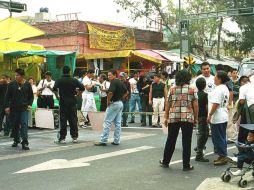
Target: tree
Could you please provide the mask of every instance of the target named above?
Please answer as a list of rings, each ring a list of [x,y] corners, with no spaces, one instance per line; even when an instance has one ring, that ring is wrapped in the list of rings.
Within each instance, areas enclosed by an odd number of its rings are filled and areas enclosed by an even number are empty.
[[[174,47],[177,43],[179,48],[179,30],[175,28],[177,28],[179,21],[179,12],[178,8],[173,4],[171,0],[168,1],[167,7],[163,9],[160,0],[113,0],[123,8],[129,10],[133,19],[144,17],[153,20],[153,15],[157,15],[161,17],[164,25],[171,33],[170,44],[174,44]],[[224,20],[223,18],[210,18],[212,19],[193,20],[191,21],[189,30],[190,32],[190,50],[195,53],[202,54],[209,57],[209,52],[213,52],[213,51],[217,43],[217,57],[220,58],[220,45],[222,33],[225,33],[222,27]],[[254,1],[252,0],[183,0],[183,5],[181,15],[186,15],[200,13],[205,12],[218,11],[225,10],[231,8],[235,8],[254,7]],[[235,17],[232,19],[238,23],[242,31],[242,38],[238,38],[240,34],[237,34],[237,46],[232,46],[237,49],[234,51],[243,51],[248,52],[254,45],[254,17],[250,16],[251,17]],[[210,49],[205,48],[205,42],[212,42]],[[229,42],[224,48],[230,48],[230,51],[232,51],[232,47],[228,46]],[[234,37],[233,33],[230,33],[231,37]],[[230,32],[226,32],[227,36]]]

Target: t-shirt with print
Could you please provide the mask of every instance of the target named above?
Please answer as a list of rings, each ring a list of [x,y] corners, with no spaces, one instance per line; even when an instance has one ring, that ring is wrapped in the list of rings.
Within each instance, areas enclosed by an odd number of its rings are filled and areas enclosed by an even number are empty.
[[[229,101],[229,91],[226,85],[222,84],[218,86],[217,86],[213,92],[212,92],[210,97],[209,100],[209,112],[211,111],[212,105],[213,104],[219,104],[218,108],[212,116],[211,121],[212,124],[216,124],[228,122],[228,109],[227,109]]]
[[[92,81],[89,77],[85,76],[82,81],[82,83],[84,86],[85,87],[91,85],[92,85]],[[85,88],[84,94],[93,94],[93,93],[89,91]]]
[[[131,93],[139,93],[137,86],[137,80],[135,78],[131,78],[129,81],[129,82],[131,86]]]
[[[204,75],[199,75],[196,79],[196,80],[201,77],[203,77],[206,81],[206,87],[204,91],[209,94],[210,93],[214,90],[216,86],[215,87],[214,81],[214,77],[215,76],[211,75],[208,77],[202,76]]]
[[[246,100],[247,102],[248,107],[250,107],[253,103],[254,105],[254,83],[252,84],[253,83],[248,83],[244,85],[245,86],[240,87],[239,99]]]

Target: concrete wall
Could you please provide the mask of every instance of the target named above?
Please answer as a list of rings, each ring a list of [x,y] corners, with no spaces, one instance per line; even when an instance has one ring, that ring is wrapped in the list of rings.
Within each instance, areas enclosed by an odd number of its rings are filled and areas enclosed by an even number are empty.
[[[33,25],[47,33],[44,36],[23,40],[23,42],[33,43],[43,45],[46,49],[53,50],[76,51],[80,53],[105,52],[105,50],[89,49],[89,38],[87,25],[85,21],[63,21],[57,22],[41,23]],[[158,32],[149,31],[137,29],[134,29],[135,36],[136,40],[136,49],[164,49],[162,42],[163,38],[163,34]],[[112,30],[118,30],[124,28],[118,26],[108,25],[96,23],[91,23],[102,28]]]

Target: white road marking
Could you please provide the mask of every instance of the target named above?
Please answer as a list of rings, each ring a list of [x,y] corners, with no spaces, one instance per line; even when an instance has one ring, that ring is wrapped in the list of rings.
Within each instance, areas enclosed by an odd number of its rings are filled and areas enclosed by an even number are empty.
[[[94,142],[90,142],[92,141],[88,142],[80,143],[76,144],[72,144],[64,146],[61,145],[56,147],[46,149],[35,151],[31,151],[19,154],[9,155],[1,157],[0,156],[0,161],[4,160],[20,158],[21,157],[26,157],[31,156],[44,154],[66,150],[70,150],[87,147],[92,146],[93,146]],[[135,134],[130,134],[126,136],[122,136],[121,139],[122,141],[136,139],[148,137],[154,136],[157,134],[151,134],[133,133]],[[113,141],[113,138],[112,138],[108,140],[110,141],[108,142]],[[53,144],[53,139],[52,142]],[[31,148],[32,150],[32,145]]]
[[[140,147],[133,148],[129,149],[126,149],[118,151],[102,154],[86,157],[68,161],[69,160],[61,159],[56,159],[52,160],[33,166],[17,172],[15,172],[15,174],[26,173],[42,171],[54,170],[61,169],[72,168],[88,166],[90,165],[88,162],[113,157],[119,156],[132,153],[138,152],[154,148],[155,147],[147,146],[142,146]]]
[[[170,165],[179,164],[177,163],[181,163],[184,161],[182,160],[176,160],[178,161],[174,161],[169,164]],[[233,146],[232,147],[228,147],[227,150],[235,149],[237,147]],[[206,154],[204,155],[206,156],[214,154],[214,152],[210,152]],[[195,156],[194,156],[190,158],[191,160],[195,159]]]

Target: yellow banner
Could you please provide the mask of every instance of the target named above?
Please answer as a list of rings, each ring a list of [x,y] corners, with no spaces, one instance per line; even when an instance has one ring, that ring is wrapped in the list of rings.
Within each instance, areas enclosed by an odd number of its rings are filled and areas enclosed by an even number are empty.
[[[90,48],[106,50],[131,50],[136,48],[135,39],[135,37],[133,29],[112,30],[106,30],[98,27],[88,23],[87,22],[89,33]]]

